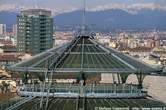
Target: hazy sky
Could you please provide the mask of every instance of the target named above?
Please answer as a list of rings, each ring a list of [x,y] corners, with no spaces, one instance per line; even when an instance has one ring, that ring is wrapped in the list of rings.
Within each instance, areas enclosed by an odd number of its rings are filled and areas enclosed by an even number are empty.
[[[9,11],[16,10],[32,8],[36,7],[49,9],[56,13],[65,12],[80,9],[82,9],[83,0],[0,0],[0,11],[7,10],[11,10]],[[121,7],[137,6],[137,8],[140,7],[150,7],[148,8],[160,7],[159,5],[166,7],[166,0],[86,0],[87,5],[88,9],[96,10],[107,9],[113,7]],[[123,6],[122,5],[123,3]]]
[[[61,4],[65,5],[63,4],[74,5],[79,5],[84,1],[82,0],[0,0],[0,4],[8,4],[10,3],[22,5],[22,4],[33,5],[33,4],[38,2],[38,3],[42,5],[44,4],[48,6],[50,5],[54,5],[57,6],[58,4],[61,5],[59,4],[63,5]],[[137,3],[150,3],[154,2],[155,3],[166,4],[166,0],[86,0],[88,4],[95,5],[101,4],[112,3],[126,3],[130,4]]]

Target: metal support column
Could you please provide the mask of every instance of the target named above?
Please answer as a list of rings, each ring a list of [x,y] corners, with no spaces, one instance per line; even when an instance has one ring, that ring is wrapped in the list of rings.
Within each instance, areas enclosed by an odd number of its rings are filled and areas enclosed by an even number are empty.
[[[144,75],[140,73],[141,74],[137,74],[138,84],[138,89],[142,89],[143,87],[143,81],[146,75]]]
[[[118,84],[122,83],[121,82],[120,78],[120,74],[118,72],[117,76],[118,80]]]
[[[127,74],[120,74],[121,79],[122,83],[122,84],[126,83],[127,79],[129,75],[130,74],[125,73]]]

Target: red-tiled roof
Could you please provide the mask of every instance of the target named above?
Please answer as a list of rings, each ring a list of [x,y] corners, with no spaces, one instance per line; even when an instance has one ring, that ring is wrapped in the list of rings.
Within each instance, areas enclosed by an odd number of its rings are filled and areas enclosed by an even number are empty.
[[[7,48],[16,48],[16,46],[14,45],[5,45],[2,47]]]
[[[0,61],[17,61],[21,60],[19,57],[19,55],[15,54],[0,54]]]
[[[145,47],[137,47],[135,48],[123,48],[118,50],[123,51],[136,52],[151,52],[153,48]]]
[[[6,45],[13,45],[13,42],[9,40],[0,39],[0,43]]]

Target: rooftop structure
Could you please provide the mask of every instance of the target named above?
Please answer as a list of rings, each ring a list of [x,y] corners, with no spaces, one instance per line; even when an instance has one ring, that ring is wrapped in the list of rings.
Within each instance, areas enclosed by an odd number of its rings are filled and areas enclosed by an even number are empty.
[[[56,73],[72,73],[70,72],[76,73],[80,73],[80,72],[92,74],[93,73],[127,73],[132,74],[130,73],[141,74],[139,73],[145,74],[158,73],[162,73],[162,70],[157,69],[152,67],[149,65],[135,59],[129,56],[111,48],[108,48],[97,42],[93,37],[87,36],[79,36],[75,38],[74,38],[71,42],[66,44],[46,51],[33,57],[32,59],[19,63],[8,68],[12,71],[29,72],[45,72],[47,69],[50,70],[54,69],[55,74]]]
[[[64,106],[64,110],[74,109],[78,110],[93,109],[98,106],[103,107],[109,107],[112,109],[118,107],[122,109],[125,107],[129,107],[128,109],[136,107],[137,109],[146,107],[149,109],[157,107],[161,108],[165,107],[165,104],[159,101],[155,101],[153,98],[149,99],[146,91],[142,87],[143,80],[145,77],[145,75],[150,75],[155,73],[165,75],[162,70],[163,69],[154,68],[146,64],[118,51],[111,48],[108,48],[97,42],[91,35],[82,34],[75,37],[71,42],[66,44],[46,51],[42,53],[37,55],[30,59],[19,63],[9,67],[7,67],[9,71],[14,72],[28,74],[39,75],[43,76],[45,80],[41,84],[37,84],[32,86],[32,84],[23,86],[18,90],[20,96],[31,96],[24,101],[21,101],[15,105],[11,106],[11,108],[16,109],[21,109],[29,105],[33,105],[34,108],[47,110],[56,108],[59,109],[57,105],[55,99],[59,103],[63,101],[67,104]],[[85,84],[86,76],[91,75],[100,74],[103,73],[117,74],[121,79],[122,83],[120,82],[112,84]],[[57,83],[53,81],[53,76],[57,74],[65,75],[70,73],[81,76],[80,84],[63,84]],[[138,81],[138,85],[129,84],[125,84],[128,75],[133,73],[137,75]],[[89,104],[94,102],[92,101],[96,102],[92,106]],[[55,100],[55,106],[51,105]],[[134,104],[130,103],[134,100]],[[41,98],[35,98],[39,96]],[[144,104],[146,100],[146,105]],[[116,105],[112,103],[118,104]],[[76,105],[74,106],[70,105]]]
[[[29,9],[27,10],[21,11],[22,15],[27,16],[31,16],[29,15],[33,16],[37,16],[42,15],[51,16],[51,11],[50,11],[43,9]]]

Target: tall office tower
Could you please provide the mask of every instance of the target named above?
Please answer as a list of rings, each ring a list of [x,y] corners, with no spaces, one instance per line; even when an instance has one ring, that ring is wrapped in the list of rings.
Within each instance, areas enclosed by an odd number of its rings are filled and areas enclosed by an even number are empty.
[[[37,54],[38,53],[42,52],[53,47],[53,19],[51,16],[51,11],[50,11],[43,9],[29,9],[27,10],[21,11],[21,14],[17,16],[17,42],[18,52],[29,53],[33,55]]]
[[[0,24],[0,33],[1,35],[6,34],[6,24]]]

